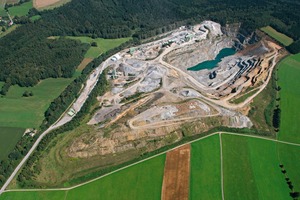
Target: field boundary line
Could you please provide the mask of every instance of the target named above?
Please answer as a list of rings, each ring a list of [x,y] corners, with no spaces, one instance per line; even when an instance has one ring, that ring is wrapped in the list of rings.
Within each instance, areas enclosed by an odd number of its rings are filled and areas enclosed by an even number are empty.
[[[220,159],[221,169],[220,167],[221,175],[221,186],[222,200],[226,199],[224,197],[224,185],[223,170],[223,157],[222,142],[222,137],[221,135],[223,134],[219,133],[219,137],[220,149]]]
[[[103,178],[107,176],[123,170],[141,163],[146,161],[164,154],[168,152],[183,146],[187,144],[189,144],[208,138],[218,134],[220,135],[223,134],[239,136],[254,138],[266,140],[289,145],[298,146],[300,147],[300,144],[296,143],[287,142],[269,138],[264,137],[260,136],[250,135],[235,133],[230,132],[218,131],[200,138],[190,141],[170,149],[144,159],[139,161],[123,167],[93,179],[77,185],[70,187],[62,188],[58,188],[38,189],[15,189],[7,190],[3,191],[3,193],[8,192],[23,192],[42,191],[59,191],[59,190],[63,191],[67,191],[93,182]]]

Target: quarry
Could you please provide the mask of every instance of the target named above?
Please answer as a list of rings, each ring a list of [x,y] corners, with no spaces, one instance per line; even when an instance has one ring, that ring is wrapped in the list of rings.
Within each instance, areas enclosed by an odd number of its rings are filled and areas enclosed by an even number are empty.
[[[198,25],[192,26],[185,26],[163,35],[160,39],[121,51],[102,63],[98,68],[105,69],[106,75],[110,83],[110,89],[105,95],[98,97],[99,105],[92,118],[88,121],[88,125],[93,127],[95,131],[91,134],[84,134],[74,139],[66,150],[69,157],[78,158],[85,158],[95,156],[107,156],[134,151],[141,153],[148,152],[178,141],[185,136],[202,133],[214,127],[223,126],[238,128],[250,128],[253,124],[244,111],[253,98],[263,90],[269,81],[275,65],[283,55],[281,47],[267,38],[254,33],[246,37],[239,33],[239,24],[223,26],[211,21],[205,21]],[[242,103],[232,103],[237,99],[251,93]]]

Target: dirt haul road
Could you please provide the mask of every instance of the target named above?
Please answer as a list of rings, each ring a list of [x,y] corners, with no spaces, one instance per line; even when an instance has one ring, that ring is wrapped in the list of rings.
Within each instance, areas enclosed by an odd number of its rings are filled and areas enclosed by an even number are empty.
[[[190,143],[179,148],[173,150],[167,153],[166,158],[164,173],[163,183],[162,190],[162,200],[188,200],[189,194],[189,187],[190,165]]]

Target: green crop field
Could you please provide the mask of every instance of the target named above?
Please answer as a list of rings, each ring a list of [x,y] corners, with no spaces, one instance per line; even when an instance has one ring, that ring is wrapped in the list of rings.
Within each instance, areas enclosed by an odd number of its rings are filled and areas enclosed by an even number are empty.
[[[252,138],[228,135],[222,135],[223,157],[224,183],[225,199],[229,199],[233,200],[237,199],[269,199],[276,200],[289,199],[289,189],[286,183],[285,178],[280,169],[277,151],[275,142]]]
[[[37,192],[13,192],[5,193],[0,196],[0,200],[62,200],[66,199],[65,196],[66,198],[67,191],[41,191]]]
[[[284,166],[284,170],[285,168],[287,172],[287,175],[293,183],[295,190],[299,192],[300,190],[300,165],[299,152],[300,154],[300,147],[283,144],[278,144],[278,148],[280,161]]]
[[[73,79],[71,78],[69,79],[59,78],[57,79],[47,79],[42,81],[37,85],[30,88],[20,87],[16,85],[11,87],[8,92],[7,95],[0,98],[0,126],[10,127],[33,128],[38,128],[42,122],[44,118],[44,113],[54,99],[60,95],[60,94],[65,88]],[[34,95],[31,97],[22,97],[22,94],[26,91],[32,91]]]
[[[13,150],[15,146],[18,141],[22,136],[25,130],[24,128],[20,128],[4,127],[0,127],[0,160],[1,160],[7,157],[9,153]]]
[[[205,139],[191,144],[191,164],[190,187],[190,199],[221,199],[221,174],[220,167],[221,169],[220,160],[220,143],[218,134],[213,136]]]
[[[97,58],[100,54],[105,52],[118,46],[127,41],[131,39],[132,38],[127,38],[111,39],[107,39],[99,38],[93,39],[90,37],[84,37],[86,36],[79,37],[67,36],[67,38],[79,40],[83,43],[87,43],[92,44],[90,43],[95,42],[97,43],[97,47],[90,47],[86,54],[85,55],[86,58]]]
[[[89,200],[87,199],[123,200],[129,199],[134,200],[160,199],[163,177],[165,159],[165,155],[162,155],[149,160],[125,169],[88,184],[79,187],[65,192],[66,191],[30,192],[12,192],[4,193],[0,198],[0,200],[30,200],[37,199],[41,200],[44,199],[48,200],[61,199],[71,200],[82,199]]]
[[[276,40],[283,44],[283,45],[288,46],[293,43],[293,39],[277,31],[271,27],[269,26],[261,28],[261,30]]]
[[[30,9],[33,8],[32,1],[28,2],[26,2],[21,4],[21,5],[10,7],[8,10],[10,15],[13,16],[23,16],[27,15]]]
[[[286,58],[280,63],[279,68],[279,85],[281,88],[280,93],[281,123],[280,128],[279,139],[281,140],[300,143],[300,125],[299,121],[300,117],[300,78],[299,80],[300,74],[300,54],[292,55]]]

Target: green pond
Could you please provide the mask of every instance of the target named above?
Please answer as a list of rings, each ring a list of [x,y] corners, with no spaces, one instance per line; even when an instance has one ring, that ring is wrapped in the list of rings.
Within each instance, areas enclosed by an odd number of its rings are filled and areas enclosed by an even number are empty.
[[[204,69],[211,69],[217,66],[218,63],[225,57],[230,56],[236,53],[236,51],[232,48],[225,48],[221,50],[214,60],[211,60],[205,61],[187,69],[187,70],[194,71],[198,71]]]

